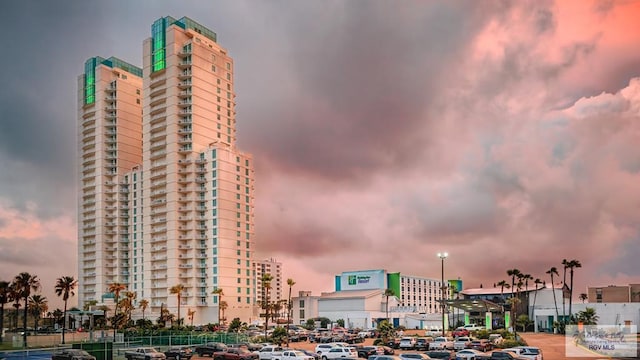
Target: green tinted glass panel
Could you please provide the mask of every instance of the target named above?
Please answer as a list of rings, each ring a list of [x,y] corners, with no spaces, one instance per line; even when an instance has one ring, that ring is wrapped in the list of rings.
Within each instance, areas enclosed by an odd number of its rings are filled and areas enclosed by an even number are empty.
[[[91,104],[95,102],[95,70],[98,60],[96,57],[90,59],[85,62],[84,83],[84,104]]]
[[[165,50],[166,42],[166,36],[167,18],[162,18],[155,21],[152,25],[152,70],[153,72],[161,70],[166,67],[166,54]]]

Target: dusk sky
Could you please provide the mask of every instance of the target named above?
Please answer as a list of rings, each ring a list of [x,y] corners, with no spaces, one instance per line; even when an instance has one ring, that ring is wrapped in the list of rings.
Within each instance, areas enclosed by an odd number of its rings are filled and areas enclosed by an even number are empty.
[[[517,268],[549,282],[545,271],[555,265],[562,273],[561,259],[578,259],[584,266],[575,272],[576,296],[590,286],[640,282],[640,1],[173,1],[11,1],[0,4],[0,280],[10,280],[22,270],[39,276],[53,307],[61,306],[52,291],[56,277],[77,274],[76,171],[76,80],[89,56],[115,57],[142,66],[142,41],[150,36],[152,22],[161,16],[190,17],[217,33],[219,42],[235,60],[238,147],[254,155],[256,167],[256,241],[258,258],[274,258],[283,263],[284,277],[296,280],[295,290],[332,291],[334,275],[343,271],[376,269],[440,279],[440,262],[435,253],[447,250],[446,278],[462,278],[465,287],[489,286],[507,278],[506,269]]]

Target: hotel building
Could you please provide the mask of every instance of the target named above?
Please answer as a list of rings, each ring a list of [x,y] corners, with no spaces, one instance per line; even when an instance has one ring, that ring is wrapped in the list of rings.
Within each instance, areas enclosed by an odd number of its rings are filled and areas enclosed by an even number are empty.
[[[131,121],[136,121],[139,137],[136,148],[138,158],[109,180],[117,184],[118,203],[115,207],[125,215],[117,222],[123,226],[113,230],[118,234],[117,253],[107,251],[110,238],[103,232],[97,232],[93,239],[101,252],[96,252],[96,265],[107,262],[106,256],[115,256],[120,266],[116,277],[98,279],[98,273],[86,272],[84,265],[80,266],[80,304],[107,295],[107,285],[114,281],[122,283],[140,299],[147,299],[152,313],[159,313],[162,306],[176,314],[178,297],[170,292],[170,288],[179,284],[184,286],[181,295],[181,317],[185,318],[188,309],[195,310],[194,324],[217,322],[219,301],[223,299],[227,303],[226,318],[240,317],[244,322],[254,314],[256,299],[254,276],[252,267],[254,246],[254,172],[252,156],[236,149],[235,97],[233,79],[233,62],[227,51],[218,44],[216,33],[188,18],[163,17],[152,24],[151,37],[143,42],[143,66],[139,80],[143,103]],[[89,106],[85,97],[80,104],[79,118],[82,123]],[[82,84],[85,93],[89,78],[85,68]],[[88,254],[80,244],[81,265]],[[217,288],[223,289],[222,299],[211,292]],[[107,222],[102,213],[97,213],[98,222]],[[86,291],[93,280],[93,297]],[[103,209],[107,204],[97,203],[96,208]],[[118,132],[121,122],[118,116],[116,121]],[[82,240],[84,235],[84,227],[79,230]]]

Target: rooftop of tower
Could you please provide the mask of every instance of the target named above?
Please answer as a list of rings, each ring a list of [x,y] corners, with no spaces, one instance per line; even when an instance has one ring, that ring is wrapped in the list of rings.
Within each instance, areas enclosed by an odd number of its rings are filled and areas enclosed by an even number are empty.
[[[98,56],[88,59],[86,63],[92,63],[95,58],[94,66],[100,64],[108,66],[112,68],[118,68],[140,77],[142,77],[142,70],[140,67],[133,65],[118,58],[114,57],[110,57],[106,59]]]
[[[204,26],[199,23],[188,17],[183,17],[177,20],[169,15],[164,18],[167,22],[167,26],[174,24],[184,29],[191,29],[217,43],[217,34],[213,31]]]

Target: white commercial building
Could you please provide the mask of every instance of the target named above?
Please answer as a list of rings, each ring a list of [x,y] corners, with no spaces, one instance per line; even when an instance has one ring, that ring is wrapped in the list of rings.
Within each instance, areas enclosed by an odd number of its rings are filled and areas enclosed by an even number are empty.
[[[309,319],[320,317],[326,317],[333,321],[340,319],[344,320],[346,328],[369,328],[377,326],[378,322],[388,317],[389,321],[395,326],[402,325],[413,328],[420,326],[427,327],[426,322],[418,320],[420,314],[436,314],[439,310],[438,300],[442,299],[441,290],[441,281],[423,277],[403,275],[399,273],[389,273],[385,270],[366,270],[345,272],[335,277],[335,292],[313,296],[308,292],[301,292],[299,296],[292,299],[293,305],[293,324],[303,324]],[[385,296],[385,290],[391,290],[393,295]]]

